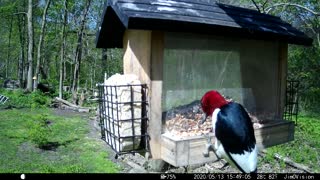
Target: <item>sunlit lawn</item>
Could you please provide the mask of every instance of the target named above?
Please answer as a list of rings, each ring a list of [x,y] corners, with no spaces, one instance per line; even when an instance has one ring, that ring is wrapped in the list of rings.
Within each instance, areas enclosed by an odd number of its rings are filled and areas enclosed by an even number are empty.
[[[98,138],[90,137],[89,132],[90,130],[88,118],[83,118],[79,115],[71,115],[66,116],[60,115],[55,115],[51,109],[15,109],[13,110],[0,110],[0,173],[88,173],[112,173],[120,171],[118,166],[109,160],[103,141]],[[33,137],[37,133],[46,133],[47,141],[53,145],[49,150],[40,149]],[[47,119],[49,131],[44,132],[35,130],[32,124],[42,117]]]

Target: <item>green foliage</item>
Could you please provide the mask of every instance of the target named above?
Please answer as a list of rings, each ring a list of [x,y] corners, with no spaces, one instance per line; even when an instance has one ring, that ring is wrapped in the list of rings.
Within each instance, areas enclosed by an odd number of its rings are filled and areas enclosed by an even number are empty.
[[[311,12],[320,13],[320,5],[319,0],[278,0],[271,1],[263,0],[254,0],[261,11],[273,15],[278,16],[283,20],[290,23],[296,28],[302,31],[314,40],[313,46],[309,47],[290,45],[288,53],[288,78],[300,81],[300,89],[299,93],[301,109],[304,112],[320,112],[320,80],[319,76],[320,72],[320,30],[319,32],[320,24],[320,17]],[[220,0],[220,2],[236,5],[238,5],[257,10],[252,1],[242,0],[238,1],[230,0]],[[301,8],[294,5],[283,5],[287,3],[294,4],[298,4]],[[274,5],[278,4],[278,6]]]
[[[295,46],[290,46],[289,51],[289,58],[288,56],[289,62],[288,66],[289,74],[289,78],[299,80],[300,84],[299,92],[300,100],[300,104],[303,111],[316,112],[320,112],[320,78],[318,78],[320,71],[320,63],[318,59],[320,59],[320,51],[319,47],[312,47],[308,48]]]
[[[295,137],[294,141],[269,148],[267,150],[267,154],[261,160],[261,161],[270,163],[274,165],[276,161],[273,157],[275,152],[284,157],[288,157],[295,162],[306,165],[311,168],[315,172],[320,172],[320,158],[319,160],[320,154],[320,116],[313,117],[307,116],[299,116],[298,124],[295,128]],[[283,167],[286,165],[282,162],[281,166]]]
[[[12,90],[0,89],[0,94],[4,95],[9,98],[8,102],[7,102],[3,105],[3,108],[7,107],[24,108],[41,108],[48,107],[51,101],[51,98],[45,95],[41,92],[40,91],[36,91],[31,93],[25,92],[24,91],[20,89]],[[1,105],[0,107],[1,109]]]
[[[51,135],[51,130],[48,125],[48,118],[47,120],[48,115],[46,114],[39,114],[41,115],[36,115],[29,123],[28,133],[29,135],[29,139],[33,142],[39,147],[41,148],[49,143],[49,139]]]
[[[105,142],[98,138],[92,136],[88,127],[90,119],[82,118],[83,114],[64,113],[59,111],[55,112],[45,108],[39,109],[24,109],[0,110],[0,125],[1,129],[0,134],[0,173],[86,173],[116,173],[119,169],[117,165],[108,160],[108,154],[105,148]],[[48,141],[49,142],[56,142],[60,145],[54,150],[41,150],[34,141],[36,138],[38,142]],[[37,136],[48,130],[50,132],[45,132],[47,138],[43,140]],[[45,128],[47,121],[51,121],[49,128]],[[37,124],[32,126],[32,123]]]
[[[2,88],[4,83],[4,79],[3,78],[2,79],[0,75],[0,88]],[[1,71],[1,67],[0,69]]]
[[[51,165],[43,165],[39,167],[41,172],[44,173],[54,173],[55,171],[55,167],[54,167]]]
[[[56,172],[63,173],[80,173],[85,172],[86,169],[85,168],[82,164],[75,164],[67,165],[62,167],[56,166],[54,164],[51,164],[47,165],[39,166],[39,172],[44,173],[58,173]]]
[[[111,59],[106,66],[107,66],[107,71],[106,71],[108,74],[110,76],[114,74],[119,73],[121,74],[123,71],[123,53],[122,49],[111,49],[111,55],[108,57],[111,57]]]
[[[64,168],[65,170],[63,172],[78,173],[84,172],[85,170],[84,166],[81,164],[72,165],[74,164],[70,165],[69,165]]]
[[[6,77],[6,69],[8,69],[8,74],[7,78],[18,79],[18,61],[24,53],[24,63],[28,60],[26,54],[27,50],[27,26],[25,14],[20,12],[27,12],[27,1],[15,0],[1,0],[0,5],[0,19],[1,23],[0,34],[0,55],[1,59],[0,68],[0,77]],[[117,64],[122,63],[122,59],[118,59],[118,51],[122,57],[122,50],[109,50],[113,52],[108,54],[108,62],[102,62],[101,57],[101,49],[96,48],[95,43],[95,36],[91,36],[98,31],[105,1],[104,0],[91,1],[91,5],[87,16],[82,44],[83,49],[80,72],[79,87],[91,87],[102,80],[104,72],[109,71],[113,74],[116,72],[121,72],[122,66]],[[41,51],[41,81],[45,81],[57,89],[59,84],[59,69],[61,46],[62,42],[61,33],[63,23],[61,18],[64,8],[64,1],[52,1],[48,11],[44,35],[43,47]],[[71,85],[73,79],[74,63],[75,58],[74,55],[78,39],[78,32],[80,28],[83,11],[87,0],[68,0],[68,22],[66,26],[66,30],[67,34],[65,52],[66,68],[64,84]],[[41,20],[44,7],[45,1],[34,2],[33,11],[33,20],[34,40],[35,50],[37,49],[41,26]],[[33,57],[34,66],[37,55],[36,52]],[[47,77],[45,80],[44,73]]]

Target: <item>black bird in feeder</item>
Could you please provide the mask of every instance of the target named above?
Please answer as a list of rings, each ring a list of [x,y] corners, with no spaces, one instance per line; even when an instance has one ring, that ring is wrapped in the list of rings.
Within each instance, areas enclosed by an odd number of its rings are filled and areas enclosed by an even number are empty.
[[[238,168],[241,172],[246,173],[257,173],[257,160],[258,150],[256,144],[256,138],[255,140],[253,125],[250,118],[248,114],[241,104],[234,102],[229,102],[225,100],[223,96],[221,96],[219,92],[213,90],[208,92],[202,97],[201,102],[201,106],[204,113],[201,123],[204,123],[208,115],[212,117],[213,132],[215,133],[215,142],[213,146],[207,146],[207,153],[203,154],[206,156],[208,155],[209,148],[213,149],[218,158],[224,158],[231,164]]]

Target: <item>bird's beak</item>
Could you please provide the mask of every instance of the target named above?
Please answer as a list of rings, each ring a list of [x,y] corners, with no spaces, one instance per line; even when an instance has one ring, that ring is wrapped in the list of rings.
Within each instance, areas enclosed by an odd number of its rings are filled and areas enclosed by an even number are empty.
[[[202,116],[200,123],[201,124],[202,124],[206,121],[207,115],[205,112]]]

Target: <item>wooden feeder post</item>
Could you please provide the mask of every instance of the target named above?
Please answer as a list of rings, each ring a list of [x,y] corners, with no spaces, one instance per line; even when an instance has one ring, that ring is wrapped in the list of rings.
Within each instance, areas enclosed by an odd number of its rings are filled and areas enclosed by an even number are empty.
[[[288,54],[288,44],[286,43],[280,43],[279,50],[279,76],[280,80],[279,81],[280,83],[279,88],[280,86],[278,98],[279,102],[280,103],[276,103],[280,106],[277,109],[281,111],[277,113],[280,114],[280,117],[283,117],[283,115],[285,107],[286,88],[287,76],[287,72]]]
[[[161,159],[161,153],[160,151],[161,147],[161,134],[162,122],[161,117],[162,111],[161,107],[162,83],[163,43],[163,33],[155,31],[133,30],[126,30],[123,40],[124,48],[124,59],[123,57],[124,74],[133,74],[137,75],[142,82],[147,84],[149,88],[149,117],[150,117],[149,122],[148,132],[150,137],[150,148],[151,154],[153,159]]]

